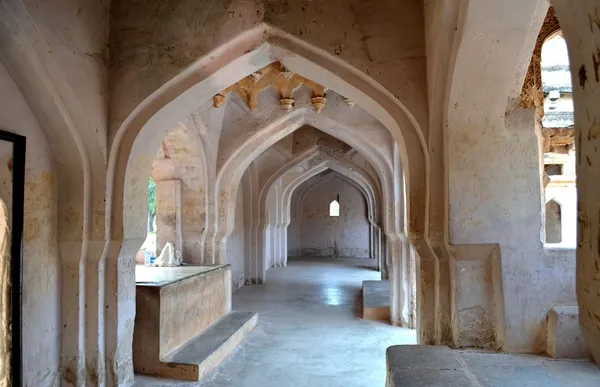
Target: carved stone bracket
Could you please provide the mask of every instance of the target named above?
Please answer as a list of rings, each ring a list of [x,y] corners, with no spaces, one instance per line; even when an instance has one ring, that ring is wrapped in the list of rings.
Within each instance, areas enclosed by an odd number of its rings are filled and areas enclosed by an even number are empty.
[[[280,62],[275,62],[244,78],[235,84],[225,89],[213,97],[213,103],[214,107],[219,107],[223,105],[226,97],[230,92],[234,91],[242,97],[247,103],[251,110],[254,110],[258,104],[258,96],[262,91],[271,86],[278,90],[281,94],[280,105],[286,110],[290,110],[294,107],[295,103],[293,96],[293,91],[300,86],[305,86],[312,90],[313,96],[311,101],[316,112],[319,113],[325,106],[327,100],[325,96],[325,88],[321,85],[311,80],[305,78],[284,68]]]

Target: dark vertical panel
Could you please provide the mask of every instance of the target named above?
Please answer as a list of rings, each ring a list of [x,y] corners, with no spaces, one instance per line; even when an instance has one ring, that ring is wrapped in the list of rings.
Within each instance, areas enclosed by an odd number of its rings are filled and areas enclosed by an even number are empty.
[[[0,130],[0,140],[13,142],[13,189],[12,208],[11,253],[12,310],[11,323],[12,328],[11,365],[11,370],[13,386],[22,386],[22,280],[23,276],[22,269],[22,252],[24,221],[25,179],[25,168],[26,138],[22,136]]]

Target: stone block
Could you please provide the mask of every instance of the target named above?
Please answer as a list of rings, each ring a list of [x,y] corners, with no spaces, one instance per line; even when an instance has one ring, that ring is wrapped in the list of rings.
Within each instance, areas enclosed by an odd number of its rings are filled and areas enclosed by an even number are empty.
[[[390,296],[389,281],[385,280],[378,281],[372,280],[367,281],[363,281],[362,289],[363,309],[363,319],[377,320],[386,321],[390,321]]]
[[[547,331],[547,341],[546,350],[548,354],[554,358],[562,358],[581,359],[590,357],[579,323],[579,308],[576,306],[558,306],[552,308],[549,313],[547,319],[548,328]]]

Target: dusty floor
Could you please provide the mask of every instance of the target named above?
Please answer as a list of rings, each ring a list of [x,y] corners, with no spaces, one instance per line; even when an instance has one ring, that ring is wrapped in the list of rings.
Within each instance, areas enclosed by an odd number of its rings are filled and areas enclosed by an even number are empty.
[[[200,383],[175,382],[136,375],[136,386],[178,386],[287,387],[384,386],[386,370],[385,351],[388,346],[396,344],[416,344],[416,332],[376,322],[359,319],[361,286],[363,280],[380,278],[380,274],[367,265],[375,260],[315,259],[290,260],[289,267],[268,270],[266,284],[262,286],[245,286],[234,295],[233,309],[243,311],[254,311],[259,313],[259,324],[241,348],[220,366],[215,373]]]

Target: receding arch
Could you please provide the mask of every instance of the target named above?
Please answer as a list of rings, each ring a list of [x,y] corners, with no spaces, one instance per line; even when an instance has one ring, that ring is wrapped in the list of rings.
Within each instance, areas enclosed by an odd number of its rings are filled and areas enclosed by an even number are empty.
[[[283,32],[263,24],[240,35],[202,58],[192,66],[174,78],[143,101],[127,118],[118,130],[111,148],[107,185],[109,196],[107,203],[107,228],[117,240],[123,233],[122,215],[124,170],[138,135],[142,132],[142,137],[155,137],[152,141],[157,145],[159,138],[155,133],[177,124],[175,120],[188,114],[199,101],[206,101],[223,89],[275,60],[279,60],[287,67],[300,74],[308,71],[298,71],[297,67],[308,68],[311,76],[328,88],[339,90],[357,102],[383,123],[402,146],[404,163],[408,176],[408,159],[415,159],[415,191],[421,189],[420,193],[413,196],[418,208],[424,208],[425,177],[417,170],[424,166],[424,175],[428,173],[428,163],[425,154],[425,141],[416,121],[402,104],[381,86],[365,75],[342,61]],[[411,222],[416,233],[422,233],[426,215],[420,214]],[[404,132],[398,125],[403,122]],[[343,80],[337,73],[345,74]]]
[[[307,108],[299,108],[289,114],[279,118],[270,123],[266,127],[249,138],[242,147],[237,150],[224,164],[217,179],[217,190],[219,199],[225,199],[225,203],[217,202],[224,210],[221,215],[215,238],[215,246],[223,242],[232,230],[233,224],[229,215],[233,210],[235,204],[232,199],[235,195],[240,179],[248,165],[260,154],[281,139],[305,125],[310,125],[343,141],[359,151],[374,167],[381,181],[384,192],[384,198],[391,198],[393,193],[389,192],[393,180],[390,162],[385,160],[376,149],[369,145],[368,138],[362,136],[360,129],[340,125],[336,122],[316,113]],[[388,213],[384,223],[389,223],[394,221],[392,213]],[[332,131],[332,127],[342,128],[336,131]]]
[[[373,219],[377,217],[381,203],[372,188],[372,183],[368,178],[364,171],[352,164],[328,155],[318,152],[311,157],[307,157],[304,161],[313,162],[312,166],[300,172],[294,172],[294,168],[295,164],[283,168],[287,168],[282,173],[276,174],[272,177],[284,184],[282,199],[279,204],[281,209],[279,211],[282,215],[280,227],[282,228],[284,250],[287,255],[287,228],[291,220],[291,198],[294,191],[300,184],[323,171],[323,166],[326,166],[325,170],[329,169],[338,173],[340,177],[347,179],[363,196],[367,205],[368,213],[368,220],[371,226],[379,226],[374,223]],[[290,192],[290,185],[286,183],[288,177],[293,179],[298,174],[303,180],[292,187]],[[254,266],[258,268],[256,274],[261,276],[261,265],[263,269],[261,280],[264,280],[264,276],[266,271],[266,265],[259,263]],[[266,197],[261,200],[259,208],[267,208],[263,203],[266,199]],[[259,255],[255,259],[266,261],[266,257]],[[263,223],[259,221],[257,227],[259,230],[263,227]],[[269,186],[265,185],[267,192]]]
[[[330,89],[338,91],[355,101],[385,126],[400,146],[410,203],[408,214],[410,221],[409,232],[417,239],[425,237],[428,214],[427,182],[429,170],[425,138],[416,120],[404,105],[386,89],[362,72],[330,54],[277,29],[262,24],[239,35],[206,55],[154,92],[135,108],[122,123],[117,130],[110,148],[106,184],[106,241],[104,255],[111,264],[106,280],[116,292],[108,303],[113,305],[106,329],[106,340],[110,343],[111,353],[127,354],[132,338],[132,331],[125,328],[124,324],[133,317],[124,310],[133,310],[134,297],[132,291],[133,275],[125,264],[140,245],[144,235],[131,224],[125,224],[125,211],[138,213],[140,209],[126,207],[125,203],[127,174],[145,164],[148,156],[143,149],[156,149],[167,131],[175,126],[201,103],[209,100],[212,96],[251,73],[277,60],[292,71],[312,79]],[[222,255],[227,233],[220,227],[218,232],[225,238],[218,238],[217,251]],[[229,196],[233,191],[229,190],[215,192],[215,200],[222,193]],[[244,169],[235,176],[238,183],[249,163],[245,163]]]

